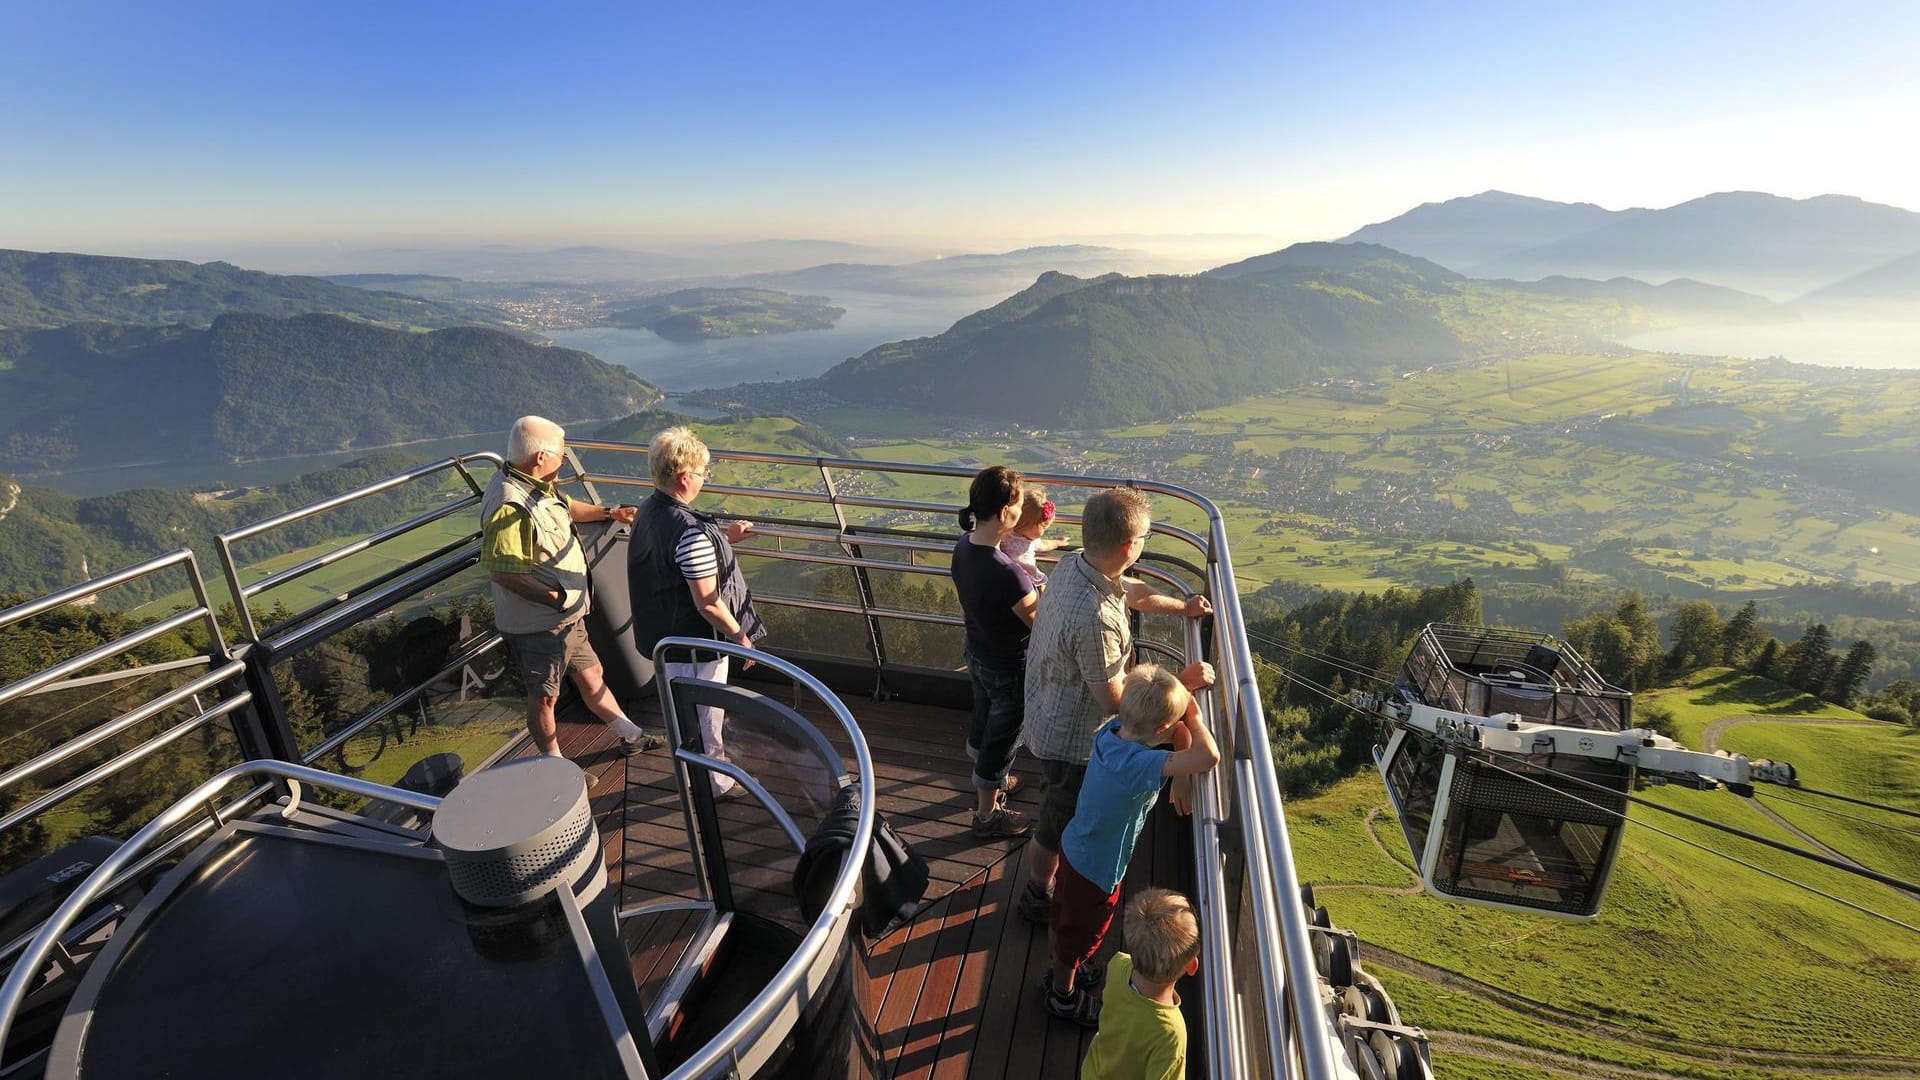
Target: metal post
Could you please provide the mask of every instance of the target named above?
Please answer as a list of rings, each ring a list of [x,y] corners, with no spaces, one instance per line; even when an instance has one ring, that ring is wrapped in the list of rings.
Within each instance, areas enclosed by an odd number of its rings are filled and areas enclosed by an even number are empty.
[[[596,488],[590,476],[584,468],[579,458],[575,447],[568,445],[565,449],[564,457],[582,486],[589,500],[597,504],[601,501]]]
[[[256,643],[244,651],[246,688],[253,694],[254,711],[262,741],[260,758],[272,758],[304,764],[297,737],[292,729],[272,674],[273,650],[267,643]]]
[[[884,700],[887,695],[885,680],[886,657],[883,633],[872,609],[876,606],[869,574],[864,564],[852,567],[863,615],[869,634],[870,649],[875,667],[875,679],[871,699],[877,702]],[[831,471],[823,460],[819,468],[835,519],[842,549],[850,558],[863,559],[859,544],[848,541],[848,527]]]

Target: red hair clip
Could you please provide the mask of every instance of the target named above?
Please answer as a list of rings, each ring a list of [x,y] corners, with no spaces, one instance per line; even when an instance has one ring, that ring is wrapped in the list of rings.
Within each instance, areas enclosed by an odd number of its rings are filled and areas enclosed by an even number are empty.
[[[1041,521],[1043,525],[1050,522],[1054,519],[1056,510],[1055,505],[1051,500],[1045,500],[1041,506]]]

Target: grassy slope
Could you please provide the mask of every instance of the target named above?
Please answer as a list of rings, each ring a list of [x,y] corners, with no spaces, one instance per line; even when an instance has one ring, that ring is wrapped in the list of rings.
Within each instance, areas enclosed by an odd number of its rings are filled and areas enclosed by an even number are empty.
[[[1359,932],[1363,940],[1535,1000],[1666,1037],[1723,1046],[1830,1055],[1909,1055],[1920,1026],[1909,1004],[1920,989],[1920,937],[1691,846],[1688,841],[1728,851],[1757,866],[1919,925],[1920,904],[1868,882],[1636,807],[1631,816],[1674,835],[1630,827],[1603,916],[1585,925],[1511,914],[1389,892],[1413,880],[1369,842],[1363,824],[1367,809],[1386,805],[1377,777],[1362,776],[1288,809],[1302,879],[1313,880],[1338,922]],[[1920,754],[1889,725],[1792,727],[1778,723],[1732,727],[1724,740],[1736,751],[1778,753],[1800,765],[1803,783],[1832,790],[1910,793],[1920,789]],[[1688,1076],[1791,1075],[1770,1069],[1725,1071],[1695,1054],[1648,1056],[1646,1048],[1572,1036],[1534,1019],[1496,1009],[1464,993],[1401,979],[1394,982],[1408,1020],[1440,1032],[1475,1033]],[[1659,695],[1695,734],[1716,718],[1746,715],[1790,715],[1794,702],[1774,695],[1772,685],[1723,674]],[[1647,797],[1778,839],[1795,838],[1731,794],[1655,788]],[[1897,835],[1849,833],[1807,812],[1800,828],[1894,872],[1910,872],[1911,842]],[[1511,1075],[1488,1059],[1451,1061],[1437,1060],[1441,1076]],[[1391,815],[1378,819],[1374,831],[1397,861],[1409,856]],[[1858,718],[1828,706],[1825,719]]]

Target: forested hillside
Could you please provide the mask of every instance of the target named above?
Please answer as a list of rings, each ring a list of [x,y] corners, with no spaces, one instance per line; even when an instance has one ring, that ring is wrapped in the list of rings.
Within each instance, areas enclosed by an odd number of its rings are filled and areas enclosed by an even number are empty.
[[[386,478],[416,462],[401,453],[382,453],[285,483],[217,496],[155,489],[138,489],[82,498],[0,477],[0,507],[13,505],[0,519],[0,595],[33,596],[68,587],[105,572],[188,546],[202,559],[201,574],[217,580],[218,570],[212,564],[216,534]],[[335,537],[364,535],[431,506],[440,496],[427,485],[415,485],[284,527],[245,546],[244,557],[261,558]],[[185,579],[171,576],[120,587],[100,598],[105,607],[129,607],[183,585]]]
[[[370,447],[479,431],[503,431],[516,416],[535,412],[562,420],[623,415],[643,409],[661,397],[656,388],[583,352],[531,344],[506,333],[472,326],[420,334],[384,329],[326,314],[280,319],[257,315],[227,315],[205,330],[84,324],[52,330],[0,332],[0,468],[18,471],[103,464],[199,459],[233,460]]]
[[[1006,301],[961,320],[943,335],[882,345],[827,372],[813,385],[836,399],[913,407],[937,403],[946,412],[1041,426],[1087,428],[1173,416],[1328,377],[1364,379],[1460,360],[1476,352],[1589,344],[1656,327],[1702,321],[1751,322],[1793,317],[1766,299],[1688,280],[1656,286],[1628,279],[1598,281],[1558,278],[1532,283],[1475,281],[1427,261],[1372,244],[1304,243],[1192,276],[1103,277],[1089,281],[1051,272]]]
[[[0,249],[0,328],[53,327],[82,322],[207,326],[224,313],[251,313],[283,317],[313,313],[332,313],[398,328],[441,328],[462,325],[505,325],[505,316],[497,309],[466,302],[423,299],[394,292],[370,291],[312,277],[278,275],[244,269],[222,262],[204,263]]]
[[[843,400],[938,406],[944,411],[1046,426],[1083,427],[1117,424],[1217,405],[1246,395],[1335,374],[1382,374],[1399,367],[1447,362],[1460,357],[1460,342],[1432,313],[1412,304],[1315,283],[1185,277],[1108,278],[1063,292],[1073,280],[1049,275],[1033,287],[1051,298],[1019,296],[1000,306],[1006,318],[964,320],[941,337],[891,344],[837,366],[821,377],[820,388]]]

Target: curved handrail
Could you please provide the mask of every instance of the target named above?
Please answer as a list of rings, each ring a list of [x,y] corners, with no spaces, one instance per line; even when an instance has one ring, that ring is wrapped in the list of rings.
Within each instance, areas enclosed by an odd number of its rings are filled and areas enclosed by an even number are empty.
[[[466,468],[467,462],[482,461],[504,466],[502,455],[488,451],[475,451],[432,462],[215,536],[216,549],[236,610],[236,617],[247,641],[259,641],[260,634],[246,602],[253,596],[469,507],[480,498],[483,490]],[[378,531],[287,568],[251,584],[242,584],[233,544],[451,468],[465,481],[472,494],[452,504],[434,509],[392,527]]]
[[[1209,964],[1206,980],[1213,1073],[1217,1076],[1280,1074],[1322,1078],[1338,1074],[1338,1054],[1321,1012],[1305,909],[1300,900],[1278,785],[1221,511],[1209,498],[1181,485],[1138,479],[1031,473],[1033,481],[1082,490],[1130,487],[1197,509],[1207,522],[1198,533],[1157,521],[1152,530],[1180,542],[1202,556],[1205,587],[1216,603],[1213,658],[1221,677],[1205,708],[1231,764],[1196,786],[1195,838],[1201,842],[1198,890],[1213,893],[1207,908],[1233,916],[1236,925],[1259,942],[1258,956],[1240,954],[1238,974],[1227,963]],[[835,516],[813,540],[910,549],[939,547],[910,537],[854,535],[840,510],[853,507],[947,515],[954,505],[858,494],[835,489],[832,472],[943,477],[961,483],[975,474],[973,468],[767,452],[715,450],[715,459],[818,469],[827,486],[822,491],[716,485],[709,492],[832,507]],[[243,596],[228,543],[450,467],[477,489],[466,462],[497,460],[497,454],[462,455],[281,515],[217,538],[230,589]],[[798,970],[784,974],[715,1040],[728,1047],[697,1059],[705,1069],[765,1025],[774,1000],[792,989]],[[830,692],[792,664],[755,651],[753,658],[801,683],[826,702],[853,739],[871,792],[871,762],[853,719]],[[854,604],[786,597],[781,603],[881,617],[957,622],[951,616],[880,609],[864,594]],[[856,571],[921,570],[911,562],[895,565],[849,552],[805,556]],[[571,482],[651,488],[650,478],[583,471],[575,460]],[[1245,855],[1244,882],[1236,869],[1229,883],[1217,873],[1223,846],[1241,837]],[[575,439],[574,448],[646,454],[638,444]],[[871,841],[872,799],[862,803],[861,844]],[[844,905],[853,882],[839,881],[828,914]],[[1185,641],[1189,656],[1200,650],[1199,627],[1189,623]],[[700,641],[699,647],[741,656],[745,651],[723,642]],[[15,966],[15,976],[44,964],[45,952]],[[1213,935],[1208,948],[1224,955],[1236,942]],[[421,522],[417,518],[374,536],[389,536]],[[743,548],[743,553],[778,558],[784,555]],[[31,606],[8,613],[21,618],[39,608]],[[40,605],[79,595],[71,589]],[[0,697],[31,688],[0,688]],[[244,602],[238,616],[250,624]],[[189,552],[170,559],[192,562]],[[211,611],[201,589],[201,608]],[[1217,892],[1224,881],[1232,895]],[[257,636],[249,625],[241,637]]]
[[[15,1015],[62,935],[120,872],[167,831],[192,817],[209,812],[207,803],[231,782],[242,777],[267,776],[303,782],[369,798],[389,801],[426,811],[435,810],[441,801],[436,797],[388,787],[274,759],[261,759],[238,764],[212,777],[166,809],[98,865],[47,920],[19,956],[0,989],[0,1047],[6,1044]]]
[[[1321,1080],[1338,1075],[1336,1048],[1322,1016],[1306,914],[1301,898],[1258,686],[1222,514],[1216,503],[1190,488],[1161,481],[1034,472],[1022,474],[1035,482],[1085,489],[1130,488],[1175,499],[1200,511],[1207,521],[1205,536],[1155,520],[1151,531],[1183,541],[1205,556],[1208,590],[1215,602],[1216,666],[1221,669],[1216,690],[1230,719],[1233,752],[1245,769],[1220,770],[1235,778],[1214,777],[1211,782],[1231,804],[1220,809],[1240,818],[1254,931],[1260,939],[1280,946],[1257,950],[1264,1000],[1240,1007],[1260,1009],[1271,1069]],[[713,450],[714,459],[814,469],[826,476],[831,470],[971,479],[976,468],[772,452]],[[709,483],[710,494],[776,498],[796,502],[932,513],[952,513],[957,506],[823,491],[791,491]],[[651,478],[577,469],[566,481],[651,488]],[[645,445],[602,440],[570,439],[572,449],[647,454]],[[1217,1075],[1236,1075],[1239,1040],[1221,1049],[1229,1059]],[[1208,1000],[1228,1001],[1237,996],[1230,986],[1215,986]],[[1203,973],[1203,979],[1218,980],[1228,973]]]
[[[731,1021],[668,1076],[667,1080],[690,1080],[707,1074],[722,1056],[734,1054],[742,1044],[759,1034],[809,971],[834,935],[834,924],[853,896],[875,828],[875,779],[872,759],[864,736],[845,704],[818,679],[787,660],[730,642],[682,637],[667,637],[658,642],[653,653],[657,663],[668,649],[698,649],[750,660],[788,677],[823,703],[846,732],[854,752],[861,797],[856,826],[847,858],[823,909],[779,972]]]

